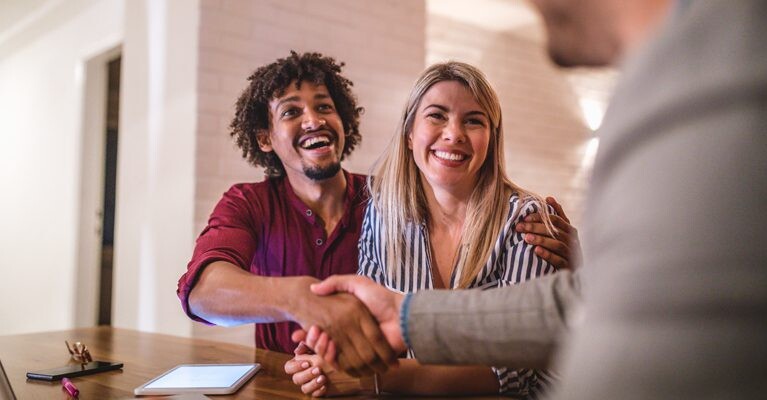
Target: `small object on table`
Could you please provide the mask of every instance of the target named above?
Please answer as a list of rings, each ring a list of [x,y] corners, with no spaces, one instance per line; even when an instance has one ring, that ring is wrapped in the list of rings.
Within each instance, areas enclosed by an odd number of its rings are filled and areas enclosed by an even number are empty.
[[[79,390],[77,388],[71,381],[69,378],[64,377],[61,381],[63,390],[65,390],[69,395],[70,396],[74,398],[78,398],[79,394]]]
[[[65,340],[66,347],[72,359],[83,364],[93,361],[90,353],[86,345],[78,341],[72,346]]]

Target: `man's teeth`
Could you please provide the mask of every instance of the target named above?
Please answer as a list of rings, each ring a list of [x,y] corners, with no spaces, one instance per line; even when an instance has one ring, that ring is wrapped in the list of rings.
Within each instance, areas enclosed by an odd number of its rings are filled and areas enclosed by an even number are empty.
[[[454,161],[462,161],[467,157],[464,155],[453,153],[442,151],[434,151],[435,156],[442,159]]]
[[[320,144],[326,144],[331,143],[329,139],[325,137],[316,137],[305,140],[301,145],[302,148],[307,149],[315,145]]]

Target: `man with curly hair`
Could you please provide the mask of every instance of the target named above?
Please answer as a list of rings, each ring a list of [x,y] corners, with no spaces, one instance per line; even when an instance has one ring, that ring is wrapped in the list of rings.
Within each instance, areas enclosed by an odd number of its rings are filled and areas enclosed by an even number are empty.
[[[298,54],[292,51],[289,56],[257,69],[249,78],[250,83],[237,102],[231,133],[243,155],[253,166],[265,168],[267,179],[257,183],[235,184],[220,200],[199,238],[187,271],[180,279],[177,291],[185,311],[193,320],[225,326],[256,322],[256,343],[258,347],[290,353],[296,348],[289,335],[299,326],[323,325],[342,349],[338,361],[353,372],[384,371],[396,358],[369,312],[356,298],[347,294],[331,297],[315,296],[309,289],[310,284],[335,274],[357,273],[358,243],[367,198],[365,177],[342,170],[340,163],[360,141],[359,118],[362,111],[351,91],[352,82],[340,74],[343,64],[317,53]],[[534,235],[542,257],[561,267],[570,258],[565,240]]]
[[[395,357],[366,308],[352,296],[346,295],[326,299],[311,294],[308,285],[333,274],[357,272],[357,243],[366,200],[364,187],[365,177],[342,170],[339,162],[360,142],[359,119],[361,111],[351,90],[352,82],[341,75],[342,64],[320,54],[291,52],[289,56],[257,69],[249,78],[250,83],[237,102],[231,133],[244,156],[253,166],[265,168],[267,179],[257,183],[236,184],[226,192],[211,215],[208,224],[199,237],[187,271],[179,280],[178,291],[185,312],[196,321],[226,326],[256,322],[255,340],[258,347],[291,353],[296,346],[290,339],[290,333],[299,325],[321,324],[332,330],[351,346],[344,356],[351,368],[369,363],[382,372]]]

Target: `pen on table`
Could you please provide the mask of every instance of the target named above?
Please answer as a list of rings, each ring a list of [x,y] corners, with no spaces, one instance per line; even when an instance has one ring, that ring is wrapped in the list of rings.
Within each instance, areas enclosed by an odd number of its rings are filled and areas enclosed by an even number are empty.
[[[79,395],[79,391],[76,387],[71,381],[70,379],[66,377],[62,379],[62,385],[64,390],[72,397],[77,398]]]

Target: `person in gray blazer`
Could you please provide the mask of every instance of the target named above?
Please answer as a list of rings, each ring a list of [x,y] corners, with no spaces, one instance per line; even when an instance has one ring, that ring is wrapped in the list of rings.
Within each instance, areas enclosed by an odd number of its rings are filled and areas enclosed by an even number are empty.
[[[397,348],[412,347],[421,363],[476,363],[522,367],[546,367],[554,360],[563,380],[554,397],[564,399],[596,399],[763,398],[767,392],[767,345],[767,214],[761,209],[767,196],[767,39],[767,2],[760,0],[674,2],[663,0],[533,0],[545,20],[552,60],[566,66],[622,63],[623,73],[599,133],[600,147],[594,169],[582,235],[584,265],[574,273],[565,272],[508,288],[483,291],[422,291],[404,298],[357,276],[334,277],[312,288],[317,293],[345,290],[358,296],[378,319],[388,340]],[[323,337],[314,329],[310,338]]]

